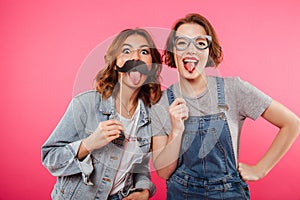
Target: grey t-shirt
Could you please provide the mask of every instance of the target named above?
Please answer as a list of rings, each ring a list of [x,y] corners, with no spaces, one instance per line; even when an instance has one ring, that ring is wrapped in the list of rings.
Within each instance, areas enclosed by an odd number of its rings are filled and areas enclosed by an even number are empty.
[[[228,120],[229,127],[233,143],[233,148],[235,153],[236,161],[238,157],[239,143],[239,139],[242,126],[246,118],[250,118],[256,120],[266,109],[270,104],[272,100],[271,98],[249,83],[242,80],[238,77],[226,77],[224,81],[225,101],[229,108],[225,113]],[[206,90],[198,96],[191,98],[182,93],[182,96],[185,100],[189,109],[189,116],[201,116],[220,112],[218,108],[216,78],[209,76],[208,79],[208,84]],[[153,135],[155,136],[168,135],[171,130],[171,123],[168,110],[169,104],[166,91],[165,90],[159,102],[151,107],[151,120]],[[180,92],[178,82],[173,86],[174,98],[180,97]]]

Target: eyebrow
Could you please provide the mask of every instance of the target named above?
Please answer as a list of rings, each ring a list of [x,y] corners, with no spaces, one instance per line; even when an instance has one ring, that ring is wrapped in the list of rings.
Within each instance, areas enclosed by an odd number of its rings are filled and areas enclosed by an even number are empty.
[[[145,48],[150,48],[150,46],[146,44],[139,46],[139,48],[144,48],[147,47]],[[132,48],[134,47],[130,44],[125,43],[121,46],[123,47],[124,46],[130,46]]]

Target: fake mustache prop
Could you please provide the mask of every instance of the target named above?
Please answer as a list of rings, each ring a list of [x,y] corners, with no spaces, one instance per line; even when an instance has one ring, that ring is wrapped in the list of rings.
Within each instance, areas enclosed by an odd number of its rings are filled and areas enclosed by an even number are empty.
[[[120,67],[116,65],[116,70],[119,72],[126,72],[124,73],[128,72],[129,73],[133,71],[137,71],[145,75],[150,75],[151,71],[148,70],[148,67],[146,63],[142,61],[138,60],[138,61],[133,60],[129,60],[127,61],[126,61],[124,65],[122,66],[124,67]]]

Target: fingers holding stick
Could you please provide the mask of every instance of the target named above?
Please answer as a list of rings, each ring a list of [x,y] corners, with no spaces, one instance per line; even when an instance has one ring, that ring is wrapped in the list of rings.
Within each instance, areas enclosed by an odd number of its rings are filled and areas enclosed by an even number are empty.
[[[185,101],[183,98],[176,98],[172,104],[170,105],[169,110],[169,111],[171,118],[173,118],[177,120],[186,120],[188,117],[188,113],[189,111]]]

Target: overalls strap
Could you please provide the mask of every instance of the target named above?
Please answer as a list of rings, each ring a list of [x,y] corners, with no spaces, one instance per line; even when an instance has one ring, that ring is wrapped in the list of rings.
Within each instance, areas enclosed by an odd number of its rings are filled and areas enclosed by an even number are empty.
[[[169,105],[171,105],[175,99],[173,91],[173,85],[172,85],[168,88],[167,89],[167,95],[169,103]]]
[[[221,77],[216,77],[217,86],[218,102],[218,108],[221,110],[228,110],[228,107],[225,100],[224,83],[224,79]],[[171,86],[167,88],[167,95],[169,103],[169,105],[171,105],[175,99],[173,89],[173,85],[171,85]]]
[[[228,105],[227,105],[225,100],[224,83],[224,78],[220,77],[216,77],[217,85],[218,102],[218,107],[220,111],[227,111],[228,109]]]

